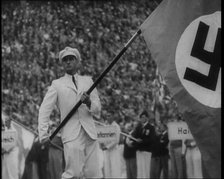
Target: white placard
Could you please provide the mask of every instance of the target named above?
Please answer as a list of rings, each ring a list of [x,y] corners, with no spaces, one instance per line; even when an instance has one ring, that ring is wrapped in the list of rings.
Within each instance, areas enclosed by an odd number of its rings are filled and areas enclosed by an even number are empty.
[[[193,139],[193,137],[189,128],[188,127],[187,123],[185,122],[170,122],[167,124],[168,128],[168,134],[169,140],[178,140]]]
[[[7,151],[16,146],[17,136],[17,132],[13,130],[9,130],[7,131],[2,131],[2,142],[1,140],[2,144],[2,148]]]
[[[106,143],[111,142],[116,140],[117,136],[117,131],[116,126],[101,126],[97,125],[96,128],[97,126],[97,133],[98,141],[101,143]]]

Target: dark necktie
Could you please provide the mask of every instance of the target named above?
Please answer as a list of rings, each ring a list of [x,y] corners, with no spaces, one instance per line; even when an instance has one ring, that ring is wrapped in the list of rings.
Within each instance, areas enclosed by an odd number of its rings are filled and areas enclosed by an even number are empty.
[[[72,75],[72,80],[76,88],[77,89],[78,89],[77,86],[74,75]]]

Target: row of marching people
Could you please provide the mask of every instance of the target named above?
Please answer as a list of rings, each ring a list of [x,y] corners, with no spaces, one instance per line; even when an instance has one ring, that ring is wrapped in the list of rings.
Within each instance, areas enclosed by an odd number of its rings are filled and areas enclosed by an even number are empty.
[[[111,151],[113,150],[106,148],[102,148],[105,154],[105,169],[104,167],[105,174],[105,178],[123,178],[121,177],[130,178],[160,178],[161,171],[163,170],[163,177],[168,179],[168,164],[169,152],[167,147],[169,142],[167,132],[165,125],[160,124],[160,128],[156,128],[151,120],[154,119],[153,112],[148,113],[147,111],[143,111],[140,115],[139,120],[137,120],[132,123],[128,123],[124,126],[126,131],[131,137],[125,137],[122,145],[118,145],[119,138],[116,143],[118,144],[114,145],[113,153],[118,153],[117,156],[119,156],[119,152],[122,153],[119,158],[115,158],[115,156]],[[125,165],[124,169],[126,170],[125,175],[121,173],[123,172],[119,166],[122,166]],[[108,176],[107,164],[110,163],[110,172]],[[115,124],[120,132],[118,124],[114,121],[114,126]],[[111,155],[109,159],[108,155],[110,152]],[[121,164],[124,158],[125,163]]]
[[[160,128],[155,127],[152,120],[154,115],[151,111],[150,113],[143,111],[140,115],[140,121],[136,125],[136,126],[130,133],[133,137],[137,139],[136,141],[131,140],[127,138],[125,141],[125,146],[124,155],[127,159],[126,153],[131,150],[132,152],[136,151],[135,156],[132,157],[136,157],[136,164],[137,168],[132,167],[128,168],[127,172],[128,178],[159,178],[162,170],[163,170],[163,174],[164,178],[168,178],[168,162],[169,154],[167,146],[169,142],[167,132],[165,129],[165,125],[160,124]],[[127,166],[133,166],[134,161],[133,159],[130,165],[130,160],[126,160]]]
[[[201,154],[194,140],[189,140],[183,141],[179,140],[169,141],[166,124],[161,123],[158,125],[154,126],[154,113],[150,111],[144,111],[140,114],[139,119],[125,124],[125,131],[129,136],[120,135],[121,131],[121,125],[117,124],[113,118],[108,118],[106,126],[115,126],[117,130],[116,140],[108,143],[100,143],[100,148],[98,157],[101,162],[99,166],[101,170],[101,178],[203,178],[201,168]],[[2,175],[4,179],[60,179],[64,170],[65,164],[63,152],[63,146],[60,135],[59,133],[49,145],[41,144],[37,136],[33,143],[33,144],[26,158],[24,171],[22,175],[17,171],[22,167],[18,165],[18,158],[19,154],[18,147],[15,147],[7,151],[2,148]],[[2,131],[12,130],[10,119],[8,117],[2,124]],[[51,127],[51,131],[55,130],[56,126],[52,125]]]
[[[201,164],[201,154],[194,139],[182,140],[173,140],[169,141],[167,129],[167,125],[162,123],[157,123],[155,126],[155,117],[153,111],[143,111],[140,115],[138,120],[132,122],[126,123],[125,130],[131,137],[124,137],[123,142],[118,143],[119,139],[108,147],[103,146],[104,162],[104,178],[203,178]],[[110,124],[117,126],[119,133],[120,131],[120,126],[114,121]]]

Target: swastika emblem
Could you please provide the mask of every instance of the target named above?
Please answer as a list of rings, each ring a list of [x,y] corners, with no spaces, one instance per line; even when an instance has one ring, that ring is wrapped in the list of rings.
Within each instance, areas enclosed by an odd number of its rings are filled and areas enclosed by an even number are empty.
[[[221,13],[222,12],[218,11],[210,15],[202,16],[193,21],[185,30],[181,36],[176,49],[175,63],[178,76],[182,84],[191,96],[204,105],[214,108],[221,108]]]

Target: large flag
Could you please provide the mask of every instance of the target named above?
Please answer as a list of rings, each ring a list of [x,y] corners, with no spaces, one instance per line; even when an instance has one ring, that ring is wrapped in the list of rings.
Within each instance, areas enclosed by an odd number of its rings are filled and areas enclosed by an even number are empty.
[[[202,160],[203,176],[207,178],[221,178],[221,64],[221,0],[163,0],[155,10],[140,27],[143,35],[152,55],[156,62],[161,73],[165,79],[166,83],[178,105],[198,145],[202,155]]]

